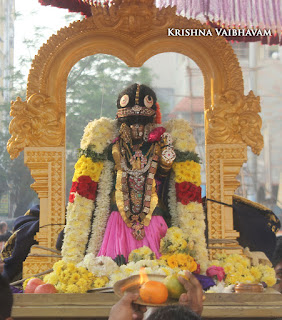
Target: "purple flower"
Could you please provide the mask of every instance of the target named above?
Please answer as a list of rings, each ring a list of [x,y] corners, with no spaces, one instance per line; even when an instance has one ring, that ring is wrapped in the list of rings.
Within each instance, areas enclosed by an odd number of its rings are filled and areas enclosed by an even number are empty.
[[[215,285],[215,283],[213,279],[207,276],[193,273],[193,274],[198,280],[201,283],[203,290],[207,290],[211,287]]]
[[[10,288],[13,294],[18,293],[23,293],[23,290],[13,286],[10,286]]]

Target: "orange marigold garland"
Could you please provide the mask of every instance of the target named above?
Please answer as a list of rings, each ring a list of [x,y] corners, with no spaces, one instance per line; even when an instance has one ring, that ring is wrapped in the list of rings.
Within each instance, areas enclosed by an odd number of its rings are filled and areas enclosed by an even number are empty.
[[[162,117],[160,109],[160,107],[159,103],[156,103],[156,107],[157,107],[156,111],[156,115],[155,122],[157,124],[161,124]]]

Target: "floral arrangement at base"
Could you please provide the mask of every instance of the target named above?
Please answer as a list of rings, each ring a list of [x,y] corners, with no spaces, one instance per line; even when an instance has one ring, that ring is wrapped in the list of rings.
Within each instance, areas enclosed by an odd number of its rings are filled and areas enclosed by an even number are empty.
[[[54,264],[53,268],[53,272],[44,276],[43,282],[53,284],[59,293],[85,293],[89,290],[93,288],[97,288],[104,287],[109,281],[108,277],[104,276],[100,277],[95,276],[92,272],[89,272],[86,268],[82,267],[78,267],[72,263],[68,263],[62,260],[60,260]]]
[[[218,254],[214,257],[217,259],[210,261],[210,266],[206,272],[208,276],[215,278],[217,282],[217,286],[210,289],[210,292],[225,292],[232,289],[235,284],[242,283],[253,283],[251,284],[260,283],[265,283],[266,286],[271,287],[276,283],[276,278],[274,269],[268,265],[261,264],[253,265],[251,260],[247,257],[243,255],[235,254]]]
[[[136,262],[142,260],[154,260],[156,259],[156,255],[155,254],[149,247],[145,246],[142,247],[134,250],[130,253],[128,258],[128,262]]]
[[[209,293],[233,293],[234,291],[234,289],[235,285],[233,285],[225,286],[225,284],[224,282],[220,282],[214,286],[210,287],[206,292]]]
[[[98,257],[95,257],[93,253],[90,253],[85,256],[84,260],[77,265],[79,267],[83,267],[94,274],[99,277],[108,276],[110,275],[117,270],[118,270],[118,265],[109,257],[102,256]]]
[[[275,273],[274,269],[267,265],[259,264],[254,266],[248,257],[237,254],[217,254],[214,260],[209,261],[209,266],[204,275],[200,275],[200,266],[194,258],[186,253],[180,253],[183,248],[182,241],[185,236],[180,229],[173,227],[168,233],[166,238],[164,238],[161,247],[161,253],[166,252],[158,259],[155,258],[153,253],[150,248],[144,246],[131,252],[129,262],[119,267],[111,258],[102,256],[96,257],[92,253],[85,256],[84,260],[76,265],[72,263],[61,260],[55,263],[53,267],[53,272],[43,277],[44,282],[52,284],[61,293],[84,293],[91,289],[112,286],[118,281],[133,275],[139,275],[142,267],[147,274],[157,274],[165,276],[182,275],[186,269],[194,273],[202,284],[203,288],[208,292],[219,293],[229,293],[234,292],[234,286],[238,283],[263,283],[270,287],[274,285],[276,281]],[[170,251],[173,246],[168,242],[175,237],[178,250],[173,255]],[[23,286],[25,287],[27,280]],[[189,246],[189,241],[187,237],[188,244]]]
[[[172,227],[167,230],[167,231],[166,235],[161,239],[160,246],[160,252],[163,254],[185,253],[189,253],[193,250],[194,246],[194,242],[189,240],[188,236],[184,234],[184,233],[180,228],[176,227]]]
[[[165,261],[168,266],[169,267],[173,269],[177,268],[183,270],[187,270],[191,272],[195,272],[197,270],[198,266],[195,260],[190,255],[186,254],[175,254],[171,255],[163,255],[161,258],[161,260]]]

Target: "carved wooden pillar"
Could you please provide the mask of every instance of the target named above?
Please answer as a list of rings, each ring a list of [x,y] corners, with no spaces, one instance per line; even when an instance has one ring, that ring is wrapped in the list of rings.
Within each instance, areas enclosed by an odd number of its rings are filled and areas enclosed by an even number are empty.
[[[207,198],[232,205],[232,196],[240,183],[236,178],[240,170],[242,165],[247,159],[247,148],[245,144],[232,144],[228,145],[212,144],[206,146],[207,159],[206,157],[207,171],[206,170],[207,179]],[[234,249],[240,252],[238,245],[235,240],[240,234],[233,228],[233,211],[231,207],[226,206],[213,202],[209,201],[207,202],[208,212],[208,229],[210,242],[209,247],[230,247],[230,249],[234,254]],[[217,240],[222,240],[227,239],[225,244],[223,240],[216,243]],[[231,240],[235,241],[232,243],[227,243]],[[212,256],[215,250],[211,250]]]
[[[58,224],[64,224],[65,216],[64,214],[65,210],[65,152],[64,147],[27,147],[24,151],[24,159],[25,163],[30,170],[31,174],[35,181],[31,186],[37,193],[40,200],[40,228],[35,238],[39,243],[39,245],[50,248],[55,248],[57,236],[64,226]],[[28,257],[24,263],[23,272],[26,278],[31,275],[51,268],[57,259],[46,257]],[[31,254],[43,253],[41,249],[32,248]],[[47,250],[45,254],[49,254]]]
[[[240,184],[236,177],[239,173],[243,163],[247,161],[247,146],[251,147],[254,153],[258,154],[263,146],[263,139],[260,132],[261,126],[261,119],[258,113],[260,111],[259,98],[254,96],[252,91],[246,96],[244,96],[234,90],[230,90],[216,96],[216,105],[207,109],[206,114],[206,156],[207,190],[207,198],[216,201],[232,205],[232,196]],[[233,208],[225,205],[210,201],[207,201],[209,241],[210,254],[212,258],[216,250],[223,248],[227,253],[241,252],[242,250],[236,240],[240,234],[234,230],[233,221]]]

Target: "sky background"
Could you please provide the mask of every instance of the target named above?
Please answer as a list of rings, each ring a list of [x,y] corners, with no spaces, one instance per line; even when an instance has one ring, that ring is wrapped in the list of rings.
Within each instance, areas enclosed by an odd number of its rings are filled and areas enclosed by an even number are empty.
[[[15,0],[15,7],[16,13],[20,14],[15,21],[15,65],[18,66],[19,57],[23,55],[31,56],[29,57],[33,58],[41,46],[47,41],[50,36],[63,27],[69,25],[70,22],[66,22],[65,16],[69,13],[67,9],[63,9],[47,6],[43,6],[38,3],[38,0]],[[33,36],[35,26],[38,27],[43,27],[47,29],[44,32],[44,38],[36,43],[36,49],[27,51],[26,45],[23,44],[24,39],[30,39],[34,38],[34,34]],[[80,14],[70,13],[74,17],[69,21],[74,21],[82,17]]]

